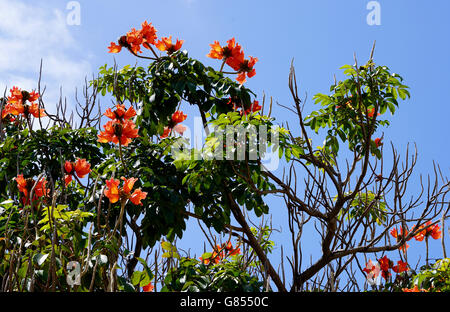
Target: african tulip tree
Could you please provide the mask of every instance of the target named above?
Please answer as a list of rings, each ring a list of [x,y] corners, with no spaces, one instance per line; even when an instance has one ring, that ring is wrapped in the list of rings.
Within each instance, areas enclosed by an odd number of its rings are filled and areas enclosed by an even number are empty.
[[[401,277],[390,284],[400,289],[413,289],[404,275],[409,271],[406,242],[414,238],[419,241],[438,238],[437,217],[444,221],[448,216],[445,199],[450,183],[429,185],[426,203],[419,207],[419,199],[407,203],[402,200],[415,160],[401,169],[397,152],[392,149],[393,163],[388,170],[384,165],[384,145],[388,138],[380,135],[380,129],[388,125],[385,115],[396,111],[399,99],[405,100],[409,93],[400,76],[374,63],[372,56],[365,65],[343,66],[346,79],[332,84],[329,95],[317,94],[313,100],[322,106],[305,117],[293,66],[288,80],[294,106],[286,107],[298,117],[298,123],[292,130],[277,126],[271,114],[271,104],[258,98],[244,83],[256,74],[257,57],[246,56],[241,45],[232,38],[222,45],[218,40],[211,44],[207,57],[218,60],[218,69],[206,66],[183,51],[183,40],[158,36],[154,26],[145,20],[140,29],[133,28],[108,47],[108,53],[130,53],[145,63],[145,67],[101,67],[98,78],[83,90],[87,103],[77,106],[78,128],[65,114],[65,108],[60,106],[56,115],[46,112],[39,90],[25,91],[13,86],[8,98],[2,99],[0,195],[0,282],[2,291],[98,291],[174,291],[261,290],[271,288],[281,291],[307,291],[309,282],[322,290],[357,289],[358,285],[340,287],[339,280],[346,273],[351,281],[357,264],[361,276],[373,279],[380,275],[391,283],[392,272]],[[265,223],[256,229],[250,220],[275,212],[267,204],[267,198],[274,195],[284,199],[292,241],[289,262],[291,277],[286,279],[270,255],[275,245],[285,244],[269,240],[271,229]],[[188,219],[197,219],[211,247],[199,257],[182,256],[175,241],[183,236]],[[202,149],[190,147],[183,135],[187,127],[182,124],[189,117],[182,109],[188,105],[197,109],[207,136]],[[307,266],[303,262],[303,228],[315,221],[321,250],[319,257]],[[288,171],[281,177],[264,167],[262,160],[268,152],[265,147],[252,150],[252,143],[270,146],[279,158],[284,157]],[[96,114],[98,94],[112,96],[116,104]],[[256,129],[256,137],[246,130],[240,140],[223,140],[229,129]],[[309,129],[325,137],[323,145],[315,147]],[[68,273],[78,265],[78,283],[68,279]],[[401,260],[392,261],[385,253],[400,250]],[[238,149],[243,149],[245,157],[238,158]],[[376,261],[365,261],[372,254]]]

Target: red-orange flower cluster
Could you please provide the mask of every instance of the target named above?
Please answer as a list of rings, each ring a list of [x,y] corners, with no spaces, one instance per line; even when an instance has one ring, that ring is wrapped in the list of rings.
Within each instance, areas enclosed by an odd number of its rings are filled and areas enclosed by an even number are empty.
[[[141,25],[141,29],[137,30],[133,28],[125,35],[121,36],[118,40],[117,45],[115,42],[111,42],[108,48],[110,53],[119,53],[122,48],[126,48],[134,54],[142,53],[141,46],[146,48],[152,50],[151,45],[155,45],[155,47],[162,51],[166,51],[169,55],[180,49],[183,43],[183,40],[177,40],[175,44],[172,44],[172,37],[164,37],[157,41],[157,37],[156,33],[157,31],[151,23],[144,21]]]
[[[227,45],[222,47],[219,42],[220,41],[214,41],[214,43],[210,44],[211,50],[209,54],[207,54],[207,58],[208,57],[216,59],[223,60],[226,62],[232,58],[237,56],[242,53],[240,45],[235,43],[235,38],[233,38],[227,41]]]
[[[395,273],[399,273],[404,272],[409,270],[408,263],[399,260],[396,265],[392,267],[392,268]]]
[[[90,173],[91,169],[90,168],[90,164],[85,160],[87,159],[81,159],[79,157],[75,163],[69,162],[71,161],[66,161],[64,167],[66,175],[65,176],[65,185],[67,186],[72,180],[72,175],[76,174],[78,178],[82,178],[86,175]]]
[[[417,285],[414,285],[414,287],[410,289],[406,288],[402,288],[402,292],[428,292],[428,290],[424,289],[419,289]]]
[[[256,100],[254,100],[254,101],[248,109],[244,111],[244,115],[246,115],[250,113],[260,111],[262,107],[263,106],[260,106],[258,101]]]
[[[258,59],[251,56],[245,60],[244,53],[241,49],[240,45],[235,43],[235,37],[227,41],[227,45],[222,47],[218,41],[214,41],[214,43],[210,45],[211,49],[209,54],[206,55],[211,58],[222,60],[228,65],[235,70],[238,74],[236,80],[242,84],[246,81],[246,77],[250,78],[254,76],[256,72],[255,71],[254,66]]]
[[[434,239],[439,239],[441,236],[441,232],[440,228],[438,224],[431,225],[431,221],[429,221],[424,225],[420,226],[419,229],[425,229],[420,232],[413,237],[418,241],[423,241],[424,237],[426,239],[431,236]]]
[[[228,242],[221,245],[216,245],[216,246],[210,257],[208,258],[203,259],[202,257],[198,258],[202,261],[203,264],[207,265],[211,263],[218,264],[219,262],[227,257],[237,255],[241,252],[239,247],[233,248],[233,247],[230,241],[228,241]]]
[[[184,41],[182,40],[177,39],[175,44],[172,43],[172,36],[168,37],[163,37],[154,45],[161,51],[165,51],[169,54],[171,54],[175,52],[180,49]]]
[[[376,138],[374,141],[375,144],[377,148],[381,146],[382,145],[384,144],[381,142],[381,138]]]
[[[111,42],[108,48],[110,53],[119,53],[123,47],[128,49],[135,54],[142,53],[141,49],[141,45],[150,50],[150,45],[155,44],[156,38],[156,29],[150,24],[145,20],[141,25],[141,29],[137,30],[133,28],[125,35],[120,37],[117,43]]]
[[[180,123],[187,119],[187,115],[185,114],[181,111],[176,111],[176,112],[172,114],[171,118],[169,121],[168,126],[164,128],[164,131],[160,138],[165,138],[169,136],[172,131],[173,130],[182,135],[186,129],[187,128]]]
[[[129,120],[136,115],[136,112],[132,105],[126,110],[124,104],[120,105],[121,104],[117,104],[115,109],[113,112],[111,108],[108,108],[104,114],[106,116],[116,122],[122,122],[126,120]]]
[[[39,94],[34,91],[29,92],[25,90],[22,90],[15,86],[10,90],[10,96],[8,97],[8,101],[2,111],[2,120],[9,115],[17,116],[22,115],[26,118],[28,118],[30,114],[37,118],[46,116],[44,109],[40,109],[39,104],[35,102],[39,99]]]
[[[244,59],[244,54],[242,54],[237,58],[233,58],[230,66],[238,72],[238,75],[236,79],[240,84],[242,84],[246,81],[246,77],[250,78],[254,76],[256,73],[254,68],[253,67],[258,60],[257,58],[253,58],[252,56],[248,57],[251,59]]]
[[[233,109],[233,110],[237,111],[241,108],[240,112],[241,116],[242,114],[246,115],[251,113],[260,111],[262,107],[262,106],[259,105],[259,101],[255,100],[254,101],[249,108],[244,110],[244,108],[239,106],[239,105],[230,98],[227,104],[230,105],[232,105]]]
[[[98,134],[98,141],[102,143],[112,142],[116,144],[120,144],[126,146],[131,142],[133,138],[139,137],[138,133],[138,129],[135,128],[135,123],[129,119],[133,117],[137,114],[132,106],[126,111],[124,105],[116,105],[116,110],[112,111],[109,107],[104,115],[111,119],[103,126],[105,130]]]
[[[408,264],[400,260],[397,263],[397,265],[393,265],[393,263],[386,255],[378,260],[378,264],[374,265],[370,259],[366,266],[363,270],[367,274],[367,278],[374,280],[380,273],[383,278],[387,280],[391,275],[390,270],[391,269],[398,274],[409,270]]]
[[[43,196],[47,195],[49,191],[46,187],[47,182],[45,178],[41,178],[37,183],[34,179],[30,178],[25,179],[22,173],[15,178],[18,188],[21,193],[23,193],[22,201],[24,205],[30,204],[30,197],[32,189],[33,191],[33,202]]]
[[[120,144],[123,146],[127,146],[131,142],[133,138],[139,137],[138,133],[138,129],[135,128],[135,124],[131,121],[127,120],[122,123],[118,123],[113,121],[108,121],[106,125],[103,126],[105,130],[101,132],[98,136],[98,141],[102,143],[112,142],[116,144]]]
[[[392,266],[392,262],[386,255],[382,258],[378,259],[378,264],[379,262],[382,277],[386,279],[390,276],[391,276],[391,272],[390,274],[389,270]]]
[[[400,227],[400,231],[398,233],[397,228],[392,228],[390,232],[390,233],[393,237],[397,239],[397,242],[400,242],[403,238],[407,236],[408,232],[408,230],[407,229],[403,229],[403,227]],[[401,246],[398,248],[404,252],[406,252],[407,248],[409,248],[409,246],[406,242]],[[410,238],[406,240],[410,240],[412,238]]]
[[[150,283],[142,287],[144,292],[152,292],[154,289],[154,287],[152,283],[150,281]]]
[[[112,178],[110,180],[106,180],[106,187],[104,191],[104,195],[109,198],[111,203],[115,203],[120,200],[124,201],[129,199],[133,204],[138,205],[143,205],[141,201],[146,198],[148,192],[143,192],[140,188],[136,189],[132,194],[131,192],[135,183],[139,179],[135,178],[131,178],[127,179],[124,177],[120,177],[124,182],[122,187],[119,189],[120,180]]]
[[[373,264],[372,260],[368,260],[370,261],[366,264],[366,267],[362,270],[368,275],[366,276],[372,278],[370,279],[374,279],[379,275],[380,269],[380,267],[374,264]]]
[[[374,106],[373,108],[372,108],[368,110],[367,111],[368,116],[369,118],[373,118],[375,110]],[[378,116],[381,114],[379,113],[376,115]]]
[[[439,239],[441,236],[441,232],[440,228],[438,224],[430,225],[433,223],[429,220],[426,224],[419,226],[419,232],[414,235],[415,240],[420,241],[424,241],[422,240],[427,239],[431,236],[434,239]],[[393,237],[397,239],[397,242],[401,241],[405,237],[408,235],[408,230],[404,229],[400,226],[400,231],[398,232],[396,227],[391,229],[390,233]],[[405,242],[399,249],[405,252],[409,245]],[[415,232],[414,225],[409,232]],[[408,241],[413,237],[411,237],[406,240]]]

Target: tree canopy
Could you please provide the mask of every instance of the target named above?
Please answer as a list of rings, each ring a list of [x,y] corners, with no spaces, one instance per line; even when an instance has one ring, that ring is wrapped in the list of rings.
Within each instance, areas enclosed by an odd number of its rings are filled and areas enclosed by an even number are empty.
[[[407,186],[417,160],[417,150],[403,162],[392,144],[392,163],[387,162],[386,137],[379,134],[410,94],[401,76],[374,61],[374,50],[365,64],[342,65],[343,81],[334,81],[328,92],[313,96],[314,110],[305,116],[305,101],[299,97],[294,65],[290,68],[289,85],[293,106],[285,106],[299,121],[293,126],[278,121],[272,116],[272,101],[258,98],[256,93],[244,86],[256,74],[257,58],[245,55],[241,45],[232,38],[223,44],[217,41],[211,44],[208,57],[219,60],[217,68],[206,66],[183,49],[183,40],[157,36],[156,28],[145,20],[137,31],[134,27],[109,46],[109,53],[130,53],[145,62],[146,66],[101,66],[98,75],[84,89],[85,101],[78,102],[76,123],[61,102],[55,115],[46,110],[40,87],[29,91],[13,85],[9,95],[1,100],[0,149],[0,291],[165,291],[361,291],[449,291],[450,275],[443,234],[450,207],[447,197],[450,184],[436,164],[434,179],[428,179],[421,192],[410,199]],[[176,244],[186,231],[187,223],[197,221],[209,246],[199,257],[179,249]],[[187,115],[181,108],[189,105],[197,109],[206,138],[200,147],[192,147],[192,142],[185,136]],[[286,209],[291,242],[272,241],[273,227],[265,220],[280,209]],[[305,229],[312,225],[321,247],[320,257],[307,264],[303,242]],[[426,244],[427,252],[423,266],[415,269],[408,261],[408,241],[413,239]],[[444,257],[431,263],[428,252],[428,241],[441,239]],[[286,169],[280,177],[263,160],[275,156]],[[290,253],[282,255],[281,263],[271,257],[274,246],[290,245]],[[98,102],[100,96],[112,96],[115,104],[104,111]],[[267,200],[272,196],[283,198],[285,207],[271,207]],[[398,251],[400,260],[391,260]],[[324,142],[316,147],[318,136]]]

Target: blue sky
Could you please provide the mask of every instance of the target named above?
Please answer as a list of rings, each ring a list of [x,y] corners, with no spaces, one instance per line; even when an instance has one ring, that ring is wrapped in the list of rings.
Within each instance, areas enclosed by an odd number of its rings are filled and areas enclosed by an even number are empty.
[[[80,25],[67,25],[67,15],[72,11],[65,8],[69,1],[53,0],[0,0],[0,90],[15,85],[35,89],[39,63],[43,58],[43,83],[47,85],[46,102],[50,108],[57,100],[61,86],[70,103],[76,86],[80,88],[85,76],[91,77],[102,64],[112,65],[115,58],[119,66],[136,63],[134,57],[126,53],[115,55],[107,54],[107,46],[132,27],[139,28],[142,21],[147,20],[157,28],[159,36],[171,36],[185,40],[183,48],[204,63],[218,68],[221,64],[205,57],[213,40],[224,42],[234,36],[248,55],[257,56],[256,75],[245,84],[257,93],[260,101],[263,93],[284,105],[292,105],[287,83],[290,64],[293,58],[301,94],[308,94],[309,101],[315,93],[327,93],[335,75],[340,76],[339,66],[353,63],[354,52],[361,64],[368,59],[373,41],[376,40],[375,63],[385,65],[405,78],[404,83],[410,87],[411,99],[402,103],[390,127],[384,130],[385,142],[391,141],[402,155],[408,143],[416,143],[419,151],[419,160],[411,189],[412,195],[417,189],[418,173],[427,174],[432,172],[432,161],[439,163],[444,174],[449,172],[449,100],[446,95],[450,86],[450,20],[448,16],[450,5],[449,0],[420,1],[408,0],[378,0],[381,7],[381,25],[367,25],[366,18],[370,11],[366,7],[368,0],[264,1],[224,1],[201,0],[135,1],[80,0]],[[275,105],[272,115],[280,122],[288,121],[292,126],[296,121],[288,111]],[[274,220],[281,220],[283,215],[281,202],[271,199]],[[200,233],[192,228],[187,237],[196,238]],[[310,100],[304,108],[309,113],[314,107]],[[281,240],[287,239],[283,232],[273,237]],[[185,108],[191,118],[196,111]],[[311,250],[321,247],[311,245]],[[102,101],[108,106],[108,98]]]

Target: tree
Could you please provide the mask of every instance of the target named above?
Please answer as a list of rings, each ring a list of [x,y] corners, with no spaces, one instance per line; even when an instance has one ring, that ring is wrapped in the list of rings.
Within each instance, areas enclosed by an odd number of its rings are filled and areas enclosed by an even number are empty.
[[[362,269],[360,256],[402,249],[401,259],[395,267],[386,257],[379,258],[379,271],[388,282],[390,269],[404,277],[384,286],[394,291],[409,286],[406,241],[419,237],[441,219],[443,230],[449,209],[445,199],[450,183],[436,170],[436,181],[427,185],[426,202],[421,206],[420,197],[405,203],[405,191],[417,158],[417,150],[411,162],[401,167],[400,158],[392,145],[393,166],[386,172],[383,160],[383,137],[374,138],[379,128],[390,125],[383,117],[388,111],[394,115],[399,103],[410,95],[400,76],[373,62],[373,54],[365,65],[342,66],[347,79],[333,83],[330,95],[318,94],[313,98],[321,107],[304,118],[304,104],[299,97],[294,67],[290,70],[289,85],[294,105],[286,108],[298,116],[298,131],[276,125],[271,114],[271,103],[259,105],[255,94],[244,86],[246,79],[254,76],[257,58],[246,58],[241,46],[231,39],[223,46],[214,41],[208,57],[223,61],[219,70],[204,65],[181,50],[183,41],[165,37],[158,39],[155,28],[145,21],[140,30],[133,29],[109,46],[110,54],[126,50],[146,62],[147,66],[101,67],[98,77],[84,87],[84,102],[77,100],[78,126],[68,115],[62,100],[54,116],[45,110],[39,86],[36,92],[12,87],[8,99],[2,99],[0,197],[0,279],[2,291],[144,291],[157,290],[224,291],[235,290],[256,291],[359,290],[353,266],[358,265],[360,274],[375,275],[375,266]],[[272,227],[262,219],[271,211],[265,200],[272,195],[282,196],[288,213],[293,253],[287,257],[293,276],[287,281],[269,258],[274,244],[270,239]],[[198,260],[176,248],[177,239],[182,238],[188,219],[197,219],[211,248]],[[207,137],[202,149],[192,148],[182,135],[186,128],[182,123],[187,117],[180,105],[190,105],[198,109]],[[315,221],[322,248],[320,259],[305,268],[301,243],[304,226]],[[263,166],[262,160],[269,153],[268,146],[286,160],[288,173],[281,178]],[[112,96],[116,104],[103,113],[97,101],[98,94]],[[318,134],[326,130],[324,145],[315,148],[308,127]],[[250,213],[261,221],[260,227],[252,227]],[[345,287],[338,285],[343,275],[347,275]],[[299,176],[305,181],[301,194]],[[225,64],[232,68],[232,72],[224,71]],[[226,75],[236,75],[237,83]],[[75,283],[73,271],[81,281]],[[109,119],[102,124],[102,114]],[[397,238],[392,244],[389,236]],[[268,104],[269,113],[263,114]]]

